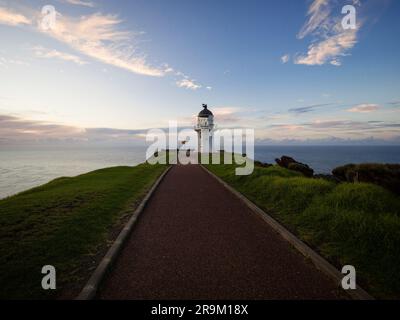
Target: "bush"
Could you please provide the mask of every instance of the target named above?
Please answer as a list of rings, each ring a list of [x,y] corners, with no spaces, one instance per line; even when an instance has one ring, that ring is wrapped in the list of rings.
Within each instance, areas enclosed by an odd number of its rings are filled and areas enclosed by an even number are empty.
[[[350,164],[348,165],[336,168],[332,171],[333,175],[343,181],[352,182],[362,182],[373,183],[379,185],[388,189],[400,195],[400,165],[396,164]]]
[[[272,164],[264,163],[260,161],[254,161],[255,168],[256,167],[262,167],[267,168],[272,166]]]
[[[279,159],[275,159],[276,163],[280,166],[287,169],[300,172],[305,176],[308,177],[312,177],[315,171],[306,164],[301,163],[290,157],[286,156],[283,156]]]
[[[391,297],[395,294],[399,295],[400,285],[400,276],[397,269],[400,264],[400,199],[381,187],[369,184],[350,184],[346,183],[338,186],[331,192],[322,197],[315,198],[311,204],[298,218],[296,223],[302,237],[321,250],[323,255],[334,261],[338,261],[339,265],[349,264],[356,266],[357,271],[364,283],[376,293],[384,297]]]
[[[303,177],[290,178],[274,177],[263,177],[257,178],[251,186],[248,191],[252,193],[254,197],[256,197],[269,205],[269,208],[273,209],[281,216],[297,214],[301,213],[308,205],[314,197],[330,191],[334,186],[332,183],[321,180],[308,179]]]
[[[291,163],[288,165],[288,169],[291,170],[301,172],[304,176],[308,177],[312,177],[314,173],[313,169],[312,169],[306,165],[299,163]]]

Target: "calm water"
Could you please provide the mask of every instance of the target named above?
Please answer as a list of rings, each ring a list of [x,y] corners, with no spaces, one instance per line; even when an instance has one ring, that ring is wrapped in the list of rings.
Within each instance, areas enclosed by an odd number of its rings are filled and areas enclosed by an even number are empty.
[[[95,147],[83,148],[69,147],[61,149],[60,147],[48,148],[50,147],[40,147],[33,149],[24,149],[20,147],[7,148],[3,146],[0,149],[0,199],[48,182],[56,178],[63,176],[75,176],[84,173],[103,168],[122,165],[133,166],[145,161],[146,147]]]
[[[351,163],[400,163],[400,146],[264,146],[260,146],[255,149],[256,159],[264,162],[275,163],[275,159],[284,155],[290,156],[301,162],[305,163],[314,169],[316,173],[330,173],[335,167]]]
[[[8,196],[48,182],[53,179],[63,176],[73,176],[102,168],[123,165],[133,166],[144,161],[146,148],[142,147],[91,147],[79,148],[75,147],[59,148],[40,147],[32,148],[2,147],[0,149],[0,199]],[[309,164],[318,173],[328,173],[337,166],[349,163],[376,162],[385,163],[400,163],[400,146],[316,146],[258,146],[256,150],[256,159],[274,164],[274,159],[283,155],[293,156],[296,160]]]

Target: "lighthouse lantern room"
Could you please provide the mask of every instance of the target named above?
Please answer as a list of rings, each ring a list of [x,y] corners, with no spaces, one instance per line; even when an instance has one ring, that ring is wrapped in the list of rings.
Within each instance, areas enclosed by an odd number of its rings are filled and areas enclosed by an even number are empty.
[[[197,126],[196,124],[195,130],[198,135],[198,151],[201,153],[207,153],[212,152],[213,148],[213,138],[214,122],[214,118],[213,113],[209,110],[207,105],[203,103],[203,109],[198,115]]]

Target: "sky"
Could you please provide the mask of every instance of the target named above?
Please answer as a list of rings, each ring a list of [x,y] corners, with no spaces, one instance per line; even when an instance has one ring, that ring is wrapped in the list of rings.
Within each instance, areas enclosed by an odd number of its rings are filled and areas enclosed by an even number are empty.
[[[0,0],[0,144],[15,144],[28,141],[76,142],[85,141],[141,141],[149,128],[168,128],[168,121],[176,119],[181,127],[192,127],[203,102],[207,103],[214,114],[218,128],[254,128],[259,144],[327,144],[358,143],[400,144],[400,19],[400,2],[387,0],[175,0],[144,0],[122,1],[80,0],[12,1]],[[342,28],[342,7],[352,5],[356,10],[356,29]],[[56,10],[55,24],[46,24],[49,13],[41,10],[49,4]]]

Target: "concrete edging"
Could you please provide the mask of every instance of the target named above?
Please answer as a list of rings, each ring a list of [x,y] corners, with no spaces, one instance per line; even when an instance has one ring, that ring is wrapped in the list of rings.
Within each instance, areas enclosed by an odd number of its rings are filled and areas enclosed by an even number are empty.
[[[111,267],[116,260],[124,244],[131,232],[139,216],[142,212],[145,206],[151,197],[154,193],[160,183],[171,168],[170,165],[161,175],[156,181],[151,188],[139,205],[135,210],[133,214],[118,236],[101,261],[80,293],[75,300],[90,300],[94,299],[97,293],[99,287],[107,272]]]
[[[232,193],[235,195],[251,209],[255,213],[260,217],[304,256],[310,259],[317,268],[336,281],[340,287],[343,276],[343,274],[337,270],[334,266],[312,249],[293,234],[268,214],[243,195],[228,184],[205,167],[206,166],[200,165],[207,173],[213,177]],[[354,300],[374,300],[374,298],[358,285],[356,290],[343,290],[347,294]]]

